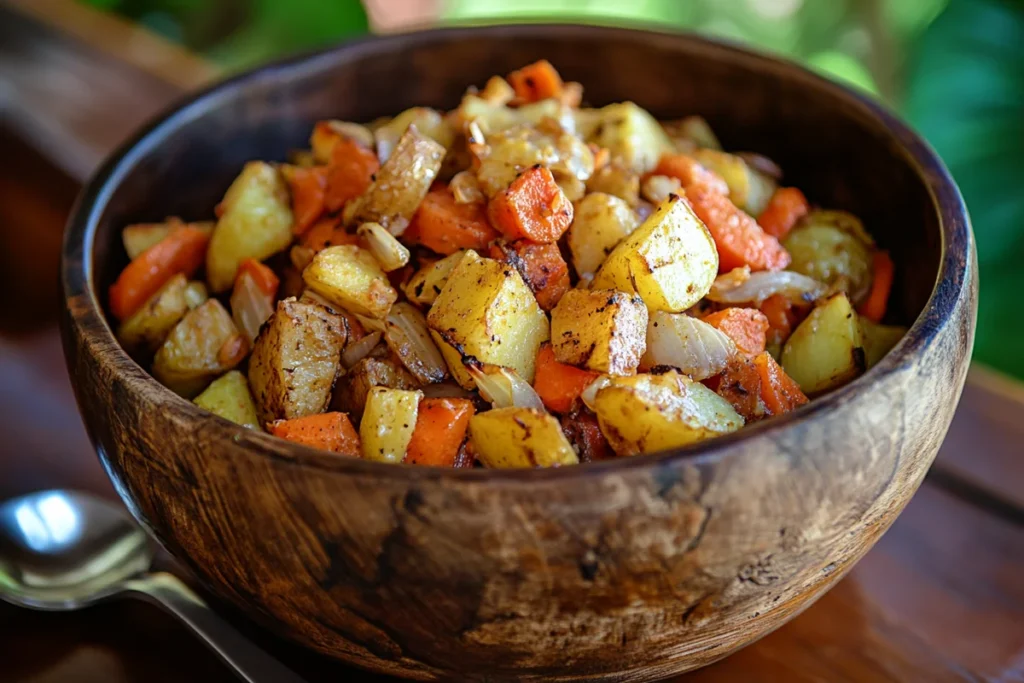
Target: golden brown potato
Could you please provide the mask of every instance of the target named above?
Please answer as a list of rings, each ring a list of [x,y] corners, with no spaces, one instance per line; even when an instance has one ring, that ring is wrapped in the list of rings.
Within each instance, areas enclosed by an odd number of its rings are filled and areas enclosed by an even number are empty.
[[[343,214],[347,224],[379,223],[396,235],[404,231],[413,215],[437,176],[446,153],[445,147],[417,131],[416,125],[410,125],[398,142],[392,154],[376,173],[374,180],[364,194],[347,204]]]
[[[607,256],[622,240],[634,231],[639,223],[636,215],[625,200],[609,194],[596,192],[589,194],[575,205],[574,218],[569,230],[567,240],[576,272],[582,279],[591,277],[596,273]]]
[[[544,132],[528,126],[516,126],[487,137],[486,153],[482,157],[477,173],[479,186],[486,196],[491,197],[503,190],[523,171],[537,164],[547,166],[556,179],[574,179],[585,182],[593,173],[594,165],[593,151],[577,137],[560,129]]]
[[[638,228],[619,244],[607,258],[591,284],[593,288],[615,289],[639,294],[649,309],[680,312],[692,306],[707,294],[718,273],[718,253],[715,243],[707,229],[685,201],[674,195],[665,202]]]
[[[859,303],[869,293],[873,277],[872,254],[873,243],[856,216],[842,211],[812,211],[800,221],[782,243],[793,258],[789,269],[809,276],[830,286],[837,287],[845,291],[854,303]]]
[[[536,358],[540,345],[549,335],[548,319],[519,273],[514,267],[489,258],[482,258],[470,249],[450,274],[444,287],[428,314],[428,323],[454,377],[465,388],[474,388],[473,380],[463,365],[463,358],[471,357],[480,362],[512,368],[528,382],[532,382]]]
[[[410,279],[403,288],[408,299],[414,303],[427,306],[432,305],[442,290],[449,275],[465,254],[465,251],[458,251],[429,265],[420,268]]]
[[[628,168],[640,174],[648,173],[656,166],[662,155],[674,151],[674,146],[659,123],[645,110],[630,101],[606,106],[600,110],[600,121],[589,140],[609,149],[612,160],[619,161]]]
[[[703,385],[679,373],[673,371],[658,375],[641,374],[629,377],[612,378],[601,388],[597,390],[591,402],[602,432],[618,455],[631,455],[656,452],[685,445],[740,429],[745,422],[727,401]]]
[[[716,173],[724,179],[729,188],[729,198],[738,207],[755,217],[762,212],[777,187],[777,183],[772,177],[753,168],[739,156],[712,149],[699,149],[692,152],[692,156],[705,166]]]
[[[612,375],[626,375],[634,373],[645,350],[648,313],[640,297],[613,290],[590,290],[572,289],[565,294],[551,313],[551,339],[555,358],[560,362]]]
[[[641,179],[640,174],[621,164],[613,162],[596,171],[587,181],[586,188],[588,192],[608,194],[619,198],[626,202],[630,207],[635,207],[639,204]]]
[[[541,409],[510,407],[494,409],[474,415],[470,421],[469,429],[472,445],[478,459],[489,468],[515,468],[548,467],[578,464],[578,457],[562,431],[557,419]]]
[[[706,120],[699,116],[690,116],[679,120],[669,121],[663,121],[662,126],[673,141],[678,151],[687,154],[698,148],[706,148],[718,150],[722,149],[721,145],[712,129]]]
[[[390,158],[403,134],[407,131],[411,124],[422,134],[446,148],[452,147],[455,136],[455,131],[441,113],[433,109],[422,107],[413,107],[401,113],[386,123],[378,127],[372,132],[376,141],[378,157],[382,163]]]
[[[364,418],[361,422],[359,431],[364,459],[381,462],[398,463],[403,461],[417,421],[419,403],[423,396],[421,392],[387,388],[378,386],[370,389],[367,397]]]
[[[839,293],[819,304],[811,313],[793,332],[785,344],[782,352],[781,363],[786,373],[799,384],[804,393],[811,396],[836,388],[851,381],[867,369],[867,360],[861,325],[846,295]]]
[[[232,370],[214,381],[198,396],[193,401],[196,405],[230,421],[251,429],[262,431],[246,378],[242,373],[236,370]]]
[[[289,189],[275,166],[262,162],[248,162],[229,188],[220,205],[220,217],[213,231],[207,253],[206,265],[208,282],[212,292],[218,293],[231,289],[240,263],[247,257],[262,261],[288,247],[292,241],[292,218]]]
[[[185,398],[192,398],[203,390],[213,379],[236,366],[244,358],[248,348],[247,342],[235,326],[230,315],[217,299],[211,299],[188,312],[174,328],[156,354],[153,363],[153,374],[161,383]]]
[[[265,424],[277,419],[291,419],[323,412],[327,406],[335,380],[340,368],[340,355],[347,338],[347,330],[341,318],[316,304],[287,299],[278,302],[274,315],[264,324],[255,343],[249,365],[249,380],[261,423]]]
[[[127,226],[122,232],[122,240],[129,260],[133,260],[144,251],[162,240],[174,229],[186,226],[200,230],[208,234],[212,232],[214,225],[213,221],[206,221],[186,223],[177,218],[172,217],[161,223],[136,224]]]
[[[183,274],[175,274],[142,307],[122,323],[117,332],[118,339],[125,348],[131,352],[140,351],[154,351],[160,347],[170,332],[188,311],[202,303],[206,298],[205,287],[200,283],[189,283]]]
[[[416,380],[400,363],[386,356],[382,358],[370,356],[359,361],[338,382],[333,393],[330,405],[331,410],[348,413],[353,423],[358,425],[365,409],[367,397],[371,388],[376,387],[410,390],[418,388],[419,384]],[[382,344],[379,348],[386,349]]]
[[[303,272],[303,279],[309,288],[333,304],[353,313],[379,320],[385,318],[392,305],[397,299],[397,293],[390,285],[387,276],[371,253],[352,244],[329,247],[317,253],[312,262]]]
[[[899,341],[907,331],[907,327],[882,325],[858,315],[860,323],[866,358],[866,365],[869,369],[878,363]]]

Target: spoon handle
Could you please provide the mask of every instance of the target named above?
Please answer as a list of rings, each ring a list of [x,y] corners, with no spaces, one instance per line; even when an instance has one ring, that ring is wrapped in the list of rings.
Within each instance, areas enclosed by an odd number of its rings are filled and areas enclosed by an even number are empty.
[[[198,635],[210,649],[232,668],[239,678],[249,683],[306,683],[301,678],[246,638],[231,625],[220,617],[197,595],[174,575],[158,572],[127,581],[124,586],[128,591],[135,592],[165,608]]]

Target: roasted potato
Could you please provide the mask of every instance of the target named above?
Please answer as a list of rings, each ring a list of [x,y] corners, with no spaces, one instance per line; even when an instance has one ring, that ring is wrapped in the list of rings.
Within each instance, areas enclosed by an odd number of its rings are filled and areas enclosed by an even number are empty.
[[[177,228],[186,226],[201,230],[208,233],[212,232],[214,225],[213,221],[206,221],[187,223],[173,217],[162,223],[136,224],[127,226],[122,232],[122,240],[129,260],[133,260],[148,248],[163,240],[171,231]]]
[[[858,316],[860,324],[866,359],[866,367],[869,369],[878,363],[899,341],[907,331],[906,327],[883,325],[876,323],[862,316]]]
[[[175,274],[142,307],[122,323],[118,329],[117,336],[122,345],[130,351],[154,351],[160,347],[170,332],[189,310],[196,307],[207,299],[205,286],[198,282],[190,283],[183,274]]]
[[[785,344],[782,353],[781,363],[786,373],[799,384],[807,396],[818,394],[848,383],[867,369],[867,359],[861,325],[846,295],[839,293],[819,304],[803,322],[795,329]]]
[[[565,294],[551,313],[551,331],[552,347],[557,362],[583,367],[610,375],[628,375],[634,373],[645,350],[648,313],[640,297],[613,290],[592,290],[572,289]]]
[[[419,403],[423,395],[418,391],[409,391],[379,387],[372,387],[368,394],[364,415],[360,425],[360,436],[364,459],[382,462],[399,463],[403,461],[417,421]]]
[[[573,109],[552,98],[529,104],[514,109],[484,98],[485,92],[479,95],[471,94],[465,95],[459,107],[454,113],[454,120],[460,125],[465,126],[474,121],[484,134],[495,134],[517,125],[536,125],[546,118],[556,121],[566,131],[576,131],[576,123]]]
[[[413,275],[403,288],[403,290],[410,301],[417,304],[427,306],[432,305],[442,290],[450,273],[461,260],[466,252],[462,250],[452,254],[420,269]]]
[[[215,378],[233,368],[244,358],[249,346],[227,312],[217,299],[209,299],[185,315],[172,330],[156,354],[153,363],[153,375],[163,384],[185,398],[191,398],[197,395]]]
[[[619,244],[608,256],[591,284],[593,288],[615,289],[639,294],[649,309],[680,312],[692,306],[707,294],[718,273],[718,253],[715,243],[707,229],[685,201],[674,195],[656,209],[646,221]]]
[[[596,171],[586,182],[586,191],[593,193],[602,193],[618,197],[624,201],[631,207],[637,207],[640,202],[640,195],[641,175],[620,163],[614,162],[604,166]]]
[[[470,421],[469,430],[472,445],[478,459],[488,467],[497,468],[515,468],[548,467],[578,464],[578,456],[566,438],[556,418],[541,409],[512,407],[494,409],[474,415]]]
[[[388,160],[382,164],[369,188],[359,197],[346,205],[343,215],[347,224],[379,223],[396,235],[404,230],[438,174],[446,152],[443,146],[418,131],[415,125],[410,125],[400,139]]]
[[[609,149],[612,160],[620,162],[628,168],[640,174],[647,173],[655,167],[663,154],[673,152],[674,145],[661,126],[648,112],[632,102],[625,102],[606,106],[600,110],[600,120],[588,141]]]
[[[595,393],[591,406],[596,414],[602,432],[618,455],[631,455],[656,452],[685,445],[738,430],[744,425],[744,421],[727,401],[703,385],[679,373],[673,371],[658,375],[642,374],[629,377],[612,378]]]
[[[479,186],[486,196],[491,197],[503,190],[523,171],[538,164],[547,166],[556,179],[573,179],[584,182],[592,175],[594,168],[593,151],[576,136],[561,130],[545,132],[527,126],[517,126],[487,137],[486,153],[481,159],[477,173]]]
[[[368,394],[373,387],[382,387],[396,389],[410,390],[418,388],[419,384],[416,380],[400,363],[388,357],[381,358],[369,356],[356,363],[338,382],[334,390],[330,405],[331,410],[348,413],[353,423],[358,425],[365,409]]]
[[[249,162],[231,185],[220,204],[218,220],[212,234],[207,253],[206,264],[208,283],[212,292],[219,293],[231,288],[240,264],[246,257],[261,261],[288,247],[292,241],[292,215],[288,188],[277,169],[272,165],[262,162]]]
[[[622,240],[633,232],[638,224],[636,215],[625,200],[609,194],[594,192],[585,197],[575,205],[574,220],[569,230],[567,240],[576,274],[582,277],[591,277],[596,273],[607,256]]]
[[[436,110],[423,107],[414,107],[404,111],[373,131],[373,136],[376,141],[378,157],[383,164],[390,158],[403,134],[407,131],[410,125],[414,125],[420,133],[446,148],[450,148],[454,142],[455,132],[446,119]]]
[[[465,388],[472,388],[475,384],[463,365],[463,358],[473,358],[481,362],[512,368],[529,383],[533,381],[535,361],[541,343],[549,338],[548,319],[519,273],[514,267],[489,258],[482,258],[470,249],[450,274],[446,283],[427,316],[428,323],[455,379]]]
[[[684,153],[690,153],[697,148],[707,148],[715,150],[722,149],[720,142],[707,121],[699,116],[690,116],[679,120],[662,122],[663,127],[676,146],[677,151]]]
[[[315,125],[310,138],[310,144],[313,160],[319,164],[326,164],[330,162],[335,145],[343,138],[350,138],[370,149],[374,149],[375,141],[373,132],[364,125],[336,120],[325,120],[319,122]]]
[[[397,299],[397,293],[390,285],[387,276],[371,253],[354,245],[331,246],[317,253],[312,262],[303,272],[303,278],[309,289],[334,304],[356,314],[380,320],[386,317],[392,305]]]
[[[278,301],[275,313],[263,326],[255,342],[249,364],[249,379],[261,425],[277,419],[291,419],[323,412],[327,406],[336,377],[340,369],[340,356],[347,339],[347,329],[341,318],[317,304],[290,299]]]
[[[872,255],[873,242],[864,229],[859,219],[851,214],[839,211],[812,211],[800,221],[783,242],[792,259],[789,269],[803,274],[834,287],[842,288],[854,303],[861,302],[870,290],[873,276]]]
[[[756,217],[762,212],[777,187],[777,183],[772,177],[753,168],[741,157],[713,149],[697,149],[691,155],[702,164],[722,177],[729,187],[729,198],[739,208]]]
[[[262,431],[246,378],[242,373],[236,370],[232,370],[214,381],[198,396],[193,401],[196,405],[209,411],[221,417],[251,429]]]

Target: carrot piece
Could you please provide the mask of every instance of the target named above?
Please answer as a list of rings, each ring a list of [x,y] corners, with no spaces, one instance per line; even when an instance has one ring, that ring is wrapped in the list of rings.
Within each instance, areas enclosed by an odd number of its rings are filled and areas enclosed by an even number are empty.
[[[302,245],[310,248],[317,252],[329,246],[352,244],[358,244],[359,240],[358,236],[347,232],[340,224],[340,218],[325,217],[316,223],[300,237],[300,241]]]
[[[449,255],[463,249],[481,250],[499,235],[488,222],[484,205],[480,203],[457,204],[451,190],[445,185],[437,185],[430,190],[422,201],[403,236],[403,241],[410,243],[417,242],[440,254]]]
[[[134,313],[175,274],[182,273],[190,278],[204,262],[209,238],[208,232],[189,226],[185,226],[171,231],[166,237],[140,254],[127,265],[109,291],[109,300],[111,311],[116,318],[122,321]]]
[[[770,354],[763,352],[753,359],[753,363],[760,378],[760,397],[770,415],[775,415],[783,414],[809,402],[808,399],[794,380],[787,375]]]
[[[761,377],[753,361],[747,357],[737,356],[731,360],[729,364],[721,374],[716,391],[722,398],[726,399],[741,416],[747,421],[755,421],[766,416],[766,410],[761,397]]]
[[[573,217],[573,206],[557,184],[548,168],[537,165],[519,174],[507,189],[494,196],[488,204],[488,215],[493,225],[510,240],[525,238],[538,243],[548,243],[557,241],[571,224]]]
[[[755,309],[732,307],[704,316],[703,321],[715,327],[726,334],[735,342],[738,349],[742,354],[749,356],[755,356],[765,350],[767,333],[770,327],[768,320],[762,312]]]
[[[616,456],[600,429],[596,415],[584,406],[565,415],[560,420],[563,432],[577,451],[581,462],[590,462],[610,459]]]
[[[246,258],[241,263],[236,278],[236,283],[243,273],[248,273],[253,281],[262,292],[272,299],[276,296],[280,281],[278,277],[270,267],[253,258]]]
[[[872,321],[878,323],[884,318],[890,293],[894,278],[894,264],[887,251],[878,250],[873,253],[873,279],[871,289],[867,297],[858,308],[858,313]]]
[[[534,388],[546,406],[551,410],[558,413],[567,413],[571,410],[573,401],[598,377],[599,373],[581,369],[571,365],[561,363],[556,360],[550,343],[546,343],[541,346],[536,362]]]
[[[769,337],[771,341],[780,344],[784,343],[790,335],[794,326],[793,303],[782,294],[774,294],[763,301],[760,306],[760,311],[764,314],[769,325]]]
[[[689,156],[684,154],[665,154],[660,159],[657,165],[651,174],[678,178],[684,188],[697,184],[703,185],[714,191],[727,196],[730,190],[724,179]]]
[[[277,420],[267,424],[268,431],[275,436],[315,448],[355,457],[361,457],[361,443],[358,434],[351,423],[347,414],[340,412],[328,412],[285,420]]]
[[[476,411],[471,399],[453,398],[427,398],[420,401],[417,419],[404,462],[413,464],[444,467],[455,467],[467,431],[470,419]]]
[[[784,239],[798,220],[808,213],[809,205],[804,195],[798,188],[790,187],[781,187],[774,192],[767,205],[756,220],[766,233],[780,239]]]
[[[330,163],[327,172],[325,194],[325,206],[328,211],[335,212],[342,208],[346,202],[363,194],[373,181],[374,175],[379,169],[380,164],[376,154],[350,138],[344,137],[333,147]]]
[[[560,299],[570,287],[568,266],[562,256],[557,244],[537,244],[524,240],[519,240],[509,243],[493,243],[488,253],[491,258],[511,264],[519,271],[527,285],[531,288],[541,308],[546,311],[553,309]]]
[[[322,166],[308,168],[294,167],[289,169],[285,176],[290,188],[291,194],[294,219],[293,226],[293,234],[302,235],[318,220],[324,211],[328,172],[328,167]]]
[[[528,103],[561,96],[564,86],[562,79],[556,69],[546,60],[541,60],[510,73],[507,80],[513,88],[518,99],[522,103]]]
[[[719,253],[719,272],[727,272],[735,268],[747,265],[753,270],[780,270],[789,265],[791,258],[776,238],[764,232],[754,219],[738,208],[725,196],[700,183],[686,188],[686,194],[696,215],[705,223],[715,242]]]

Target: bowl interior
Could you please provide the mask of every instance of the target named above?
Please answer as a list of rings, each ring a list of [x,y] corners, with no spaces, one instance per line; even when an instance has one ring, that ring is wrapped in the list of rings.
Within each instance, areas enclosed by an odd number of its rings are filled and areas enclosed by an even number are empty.
[[[699,113],[708,119],[728,150],[754,150],[776,160],[785,171],[784,183],[802,188],[813,204],[855,212],[898,265],[889,320],[908,325],[921,312],[935,284],[942,243],[935,206],[912,160],[873,109],[843,90],[793,66],[701,40],[679,40],[677,36],[591,27],[508,26],[469,30],[454,29],[375,40],[265,68],[206,93],[151,131],[120,166],[121,176],[101,209],[93,245],[91,270],[98,293],[103,293],[126,262],[118,235],[124,225],[177,214],[188,219],[207,219],[244,162],[251,159],[284,160],[290,149],[306,147],[312,124],[323,118],[365,121],[413,106],[455,107],[468,84],[482,86],[489,76],[506,72],[540,58],[548,58],[566,78],[584,83],[586,104],[596,106],[631,99],[663,119]]]

